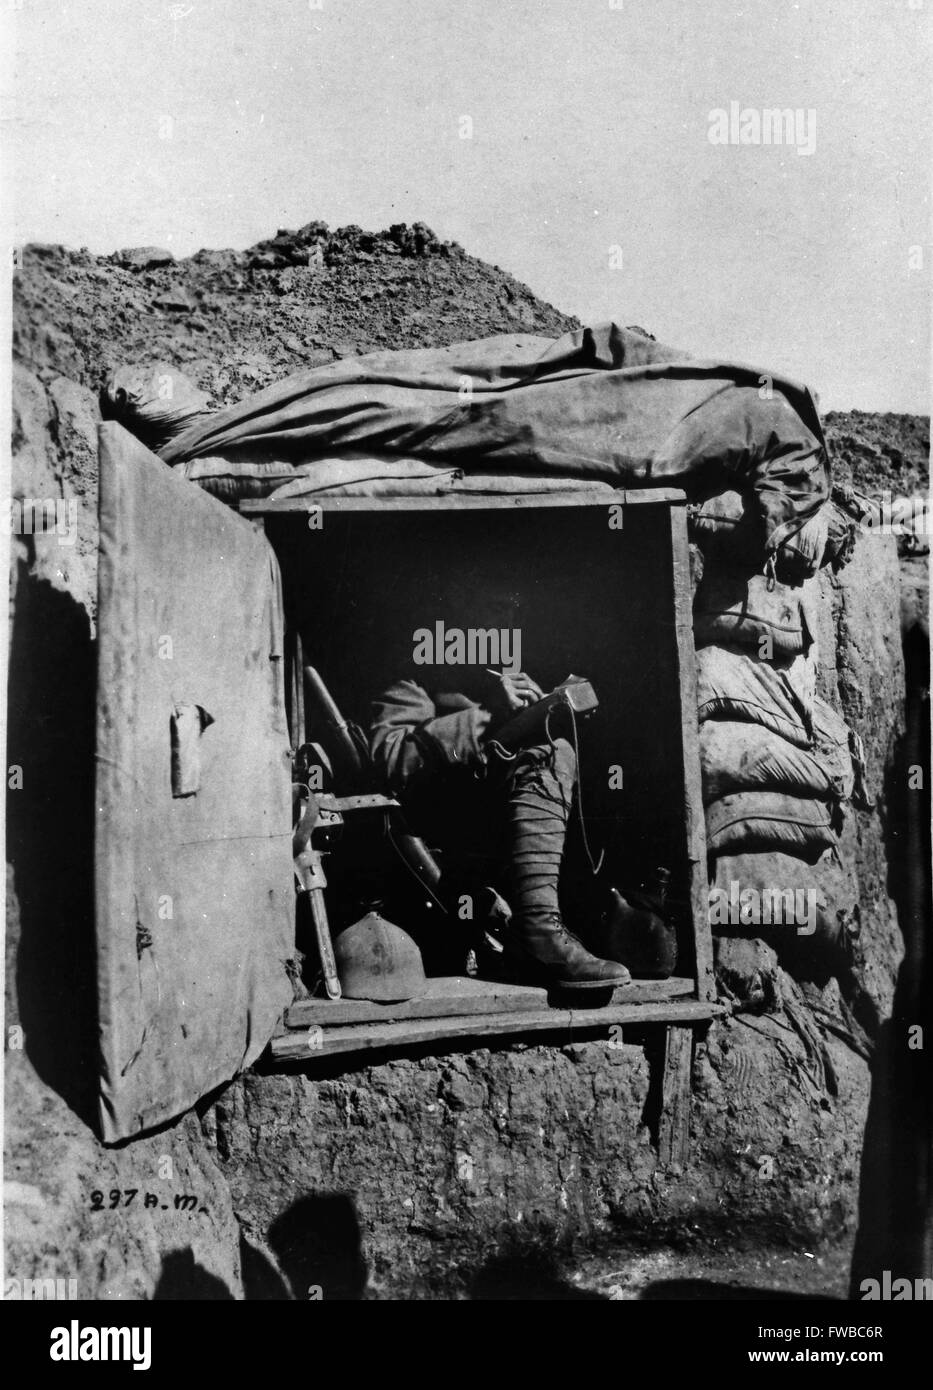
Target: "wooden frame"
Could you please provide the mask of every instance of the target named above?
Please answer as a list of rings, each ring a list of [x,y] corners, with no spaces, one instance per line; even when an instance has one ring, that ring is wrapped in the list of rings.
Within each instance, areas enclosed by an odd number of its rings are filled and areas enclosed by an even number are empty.
[[[480,494],[469,492],[407,497],[333,496],[324,491],[305,496],[279,499],[244,499],[239,504],[240,513],[245,517],[256,518],[284,514],[308,514],[317,510],[336,512],[393,512],[452,510],[504,510],[586,506],[591,507],[673,504],[686,504],[686,494],[678,488],[648,488],[594,492],[586,490],[544,493],[512,494]]]
[[[669,507],[678,683],[680,699],[683,760],[684,826],[689,866],[690,896],[698,1000],[712,1001],[716,998],[709,913],[706,834],[699,752],[697,685],[692,616],[692,591],[685,505],[677,504]]]
[[[681,721],[683,812],[695,977],[641,982],[572,1005],[539,989],[452,977],[430,981],[426,997],[396,1005],[356,1001],[304,1000],[288,1008],[269,1051],[275,1064],[306,1065],[338,1056],[392,1052],[430,1043],[436,1049],[539,1035],[564,1039],[581,1036],[618,1046],[625,1031],[661,1026],[661,1115],[658,1132],[659,1155],[665,1164],[683,1164],[687,1155],[691,1067],[695,1030],[729,1009],[716,1001],[708,911],[705,826],[700,774],[690,572],[685,493],[672,487],[592,493],[587,491],[516,495],[474,494],[392,498],[329,497],[326,492],[278,501],[243,501],[240,510],[258,523],[285,514],[428,511],[663,506],[668,510],[671,554],[675,663]]]

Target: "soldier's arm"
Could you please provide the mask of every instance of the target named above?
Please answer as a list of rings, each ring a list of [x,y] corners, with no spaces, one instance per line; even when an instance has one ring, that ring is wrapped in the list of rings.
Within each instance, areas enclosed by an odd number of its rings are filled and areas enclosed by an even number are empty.
[[[485,762],[482,742],[490,720],[489,712],[478,705],[439,715],[428,693],[414,682],[403,679],[390,687],[373,704],[370,746],[373,763],[385,783],[393,790],[403,790],[435,770],[458,766],[477,768]]]

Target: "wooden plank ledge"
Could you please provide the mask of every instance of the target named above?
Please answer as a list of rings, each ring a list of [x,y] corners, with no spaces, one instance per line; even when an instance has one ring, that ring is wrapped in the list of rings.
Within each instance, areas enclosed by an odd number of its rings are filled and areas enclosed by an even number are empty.
[[[284,1022],[287,1029],[301,1029],[317,1024],[325,1027],[372,1022],[382,1023],[473,1014],[484,1015],[535,1011],[549,1007],[548,993],[544,988],[489,981],[462,976],[429,978],[426,993],[415,999],[390,1003],[350,999],[332,1000],[315,998],[297,1001],[286,1009]],[[613,992],[610,1004],[642,1004],[695,995],[694,983],[691,978],[673,977],[668,979],[636,981]]]
[[[616,1039],[610,1031],[614,1026],[640,1026],[659,1023],[690,1025],[705,1022],[730,1011],[727,1005],[676,998],[660,1002],[637,1004],[609,1004],[601,1008],[551,1008],[486,1015],[463,1015],[444,1018],[344,1025],[326,1028],[314,1023],[305,1030],[290,1029],[273,1038],[270,1047],[271,1058],[281,1062],[304,1062],[340,1054],[390,1048],[403,1048],[464,1037],[482,1039],[510,1035],[519,1036],[543,1032],[568,1032],[601,1030],[607,1043]]]

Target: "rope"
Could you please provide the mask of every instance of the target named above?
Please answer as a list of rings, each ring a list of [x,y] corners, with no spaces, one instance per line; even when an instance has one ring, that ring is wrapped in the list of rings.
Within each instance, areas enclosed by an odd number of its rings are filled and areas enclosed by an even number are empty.
[[[597,876],[605,858],[605,847],[600,852],[598,861],[594,862],[587,835],[584,815],[582,778],[576,713],[569,701],[565,703],[570,715],[577,774],[577,791],[579,819],[581,839],[593,878]],[[550,720],[553,710],[548,709],[545,720],[545,733],[552,749],[555,741],[550,732]]]
[[[498,757],[505,761],[510,762],[515,761],[522,749],[510,754],[499,741],[495,739],[487,739],[485,746],[495,752]]]

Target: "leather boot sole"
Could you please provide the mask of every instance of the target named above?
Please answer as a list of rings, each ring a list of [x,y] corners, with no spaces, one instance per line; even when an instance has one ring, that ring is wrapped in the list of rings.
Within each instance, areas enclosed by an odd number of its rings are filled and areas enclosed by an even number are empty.
[[[631,975],[626,971],[626,977],[603,980],[581,981],[567,981],[551,978],[549,982],[550,987],[563,993],[599,990],[605,992],[626,986],[632,983]]]
[[[562,978],[559,973],[559,967],[549,968],[533,960],[513,955],[507,951],[503,953],[499,976],[504,982],[531,985],[567,992],[600,991],[605,992],[632,984],[632,977],[627,968],[619,963],[619,969],[625,973],[621,976],[606,979],[576,980]]]

